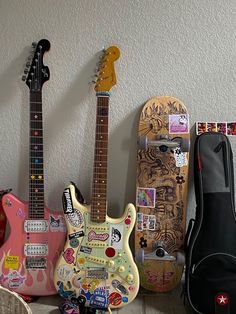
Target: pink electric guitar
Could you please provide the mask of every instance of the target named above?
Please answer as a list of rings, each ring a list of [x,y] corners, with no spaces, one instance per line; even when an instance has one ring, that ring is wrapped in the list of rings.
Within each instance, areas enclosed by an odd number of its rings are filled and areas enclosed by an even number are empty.
[[[54,266],[63,247],[65,239],[65,228],[64,219],[60,212],[50,211],[44,204],[44,183],[43,160],[43,140],[42,95],[42,86],[49,78],[49,68],[43,64],[43,58],[44,52],[49,50],[50,42],[44,39],[33,45],[35,49],[32,64],[28,63],[25,72],[27,75],[22,78],[28,86],[30,91],[30,150],[29,189],[29,203],[23,202],[11,194],[5,194],[2,199],[3,208],[10,226],[10,234],[7,240],[0,248],[0,285],[14,291],[22,294],[39,296],[55,294],[56,292],[53,281]]]

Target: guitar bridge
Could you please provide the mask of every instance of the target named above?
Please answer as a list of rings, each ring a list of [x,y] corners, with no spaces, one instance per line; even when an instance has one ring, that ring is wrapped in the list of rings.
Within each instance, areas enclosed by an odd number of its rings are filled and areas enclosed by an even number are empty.
[[[26,269],[46,269],[47,267],[47,260],[45,258],[35,257],[26,257]]]

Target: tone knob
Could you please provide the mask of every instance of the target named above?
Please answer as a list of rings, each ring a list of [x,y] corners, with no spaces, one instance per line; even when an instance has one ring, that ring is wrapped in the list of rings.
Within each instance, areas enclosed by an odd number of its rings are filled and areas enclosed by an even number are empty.
[[[134,278],[135,277],[131,274],[128,274],[126,278],[126,279],[128,283],[132,283]]]
[[[112,268],[115,264],[116,263],[112,260],[109,260],[108,263],[107,263],[109,268]]]
[[[123,266],[119,266],[118,268],[118,272],[120,272],[120,273],[125,271],[125,267]]]

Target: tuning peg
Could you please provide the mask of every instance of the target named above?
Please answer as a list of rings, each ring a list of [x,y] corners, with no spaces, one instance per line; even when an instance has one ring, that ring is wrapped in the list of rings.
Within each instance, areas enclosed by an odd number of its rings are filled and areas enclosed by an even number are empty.
[[[24,70],[24,74],[28,74],[28,69],[25,68]]]
[[[34,49],[37,45],[37,42],[32,42],[32,46]]]
[[[22,77],[22,81],[26,81],[26,76],[24,74]]]
[[[31,64],[32,63],[28,61],[27,63],[26,61],[26,67],[29,68]]]

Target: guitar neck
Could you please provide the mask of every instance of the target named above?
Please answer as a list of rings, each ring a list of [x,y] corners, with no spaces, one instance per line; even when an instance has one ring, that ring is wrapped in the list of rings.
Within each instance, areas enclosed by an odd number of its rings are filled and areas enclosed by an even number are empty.
[[[30,173],[29,182],[29,218],[41,219],[44,218],[44,183],[43,150],[43,128],[42,105],[42,91],[30,91],[30,157],[30,168],[29,175]]]
[[[94,160],[93,179],[92,193],[91,214],[91,219],[93,222],[102,223],[106,221],[107,203],[107,167],[108,145],[108,125],[109,103],[109,93],[106,94],[102,93],[97,93],[97,102],[96,125],[95,148]]]

